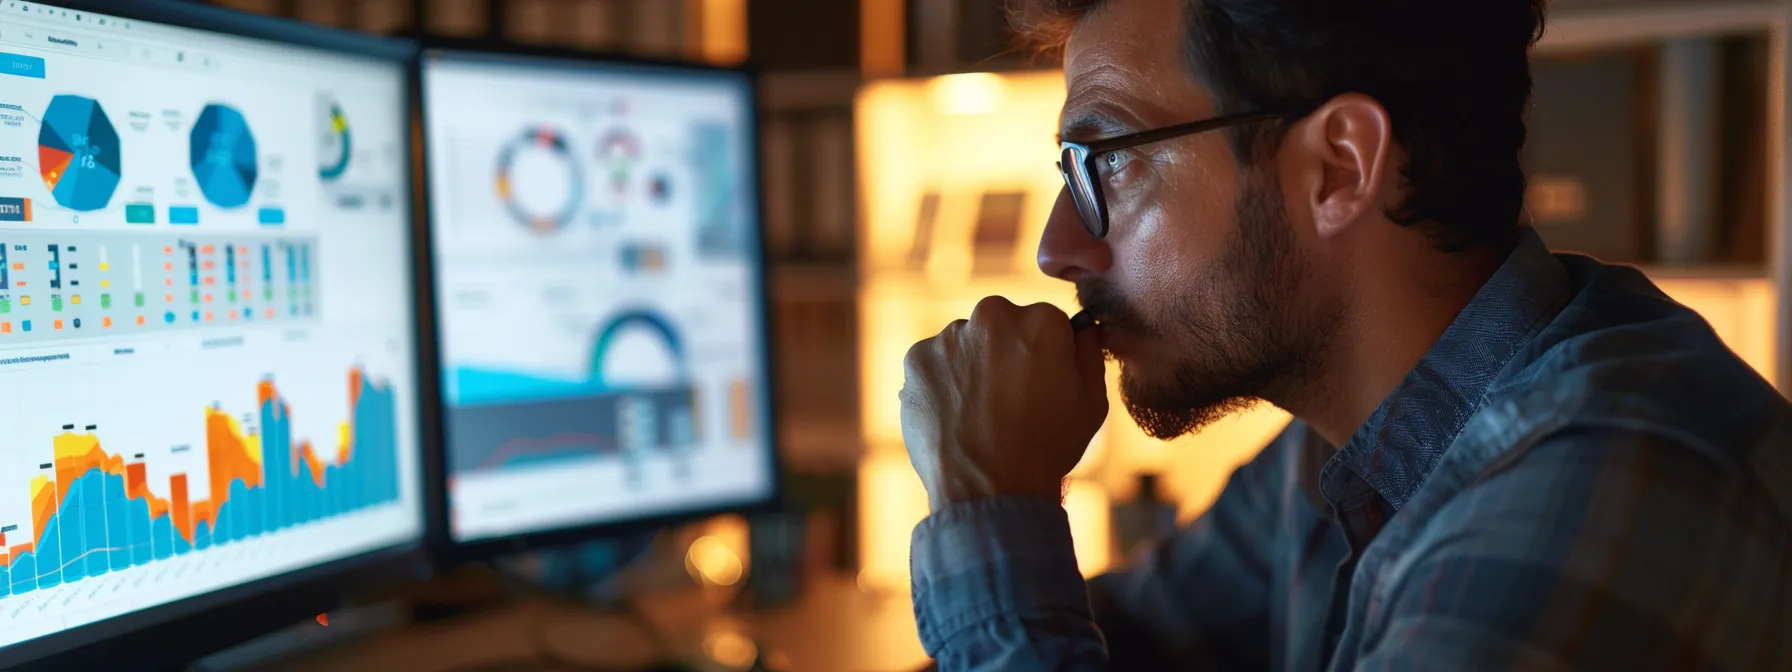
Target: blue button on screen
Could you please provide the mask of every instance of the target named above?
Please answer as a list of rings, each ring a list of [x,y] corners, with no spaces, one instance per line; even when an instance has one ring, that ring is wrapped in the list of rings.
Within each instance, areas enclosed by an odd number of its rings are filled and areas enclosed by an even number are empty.
[[[46,64],[43,58],[0,52],[0,74],[42,79],[46,77]]]

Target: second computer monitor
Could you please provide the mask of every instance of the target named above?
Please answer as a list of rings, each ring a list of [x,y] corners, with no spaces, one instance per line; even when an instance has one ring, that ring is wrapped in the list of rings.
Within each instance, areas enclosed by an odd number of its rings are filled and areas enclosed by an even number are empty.
[[[752,84],[743,72],[677,66],[610,63],[436,49],[427,52],[421,69],[445,449],[440,471],[447,541],[461,547],[767,502],[776,492],[769,420],[762,254],[759,237]]]

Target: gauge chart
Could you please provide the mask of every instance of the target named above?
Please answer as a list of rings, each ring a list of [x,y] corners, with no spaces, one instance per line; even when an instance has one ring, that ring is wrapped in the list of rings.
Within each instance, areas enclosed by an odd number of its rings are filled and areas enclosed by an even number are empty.
[[[243,206],[250,200],[258,175],[258,164],[256,142],[242,113],[233,107],[216,103],[205,106],[191,130],[189,147],[192,172],[206,200],[219,207],[232,208]]]
[[[119,137],[101,105],[93,99],[74,95],[56,95],[46,109],[38,143],[40,173],[56,203],[71,210],[90,211],[102,209],[108,204],[120,180],[120,146]]]
[[[352,138],[347,117],[338,102],[331,98],[325,97],[320,100],[319,106],[321,130],[319,152],[319,178],[325,182],[334,182],[340,179],[348,169],[352,150]]]

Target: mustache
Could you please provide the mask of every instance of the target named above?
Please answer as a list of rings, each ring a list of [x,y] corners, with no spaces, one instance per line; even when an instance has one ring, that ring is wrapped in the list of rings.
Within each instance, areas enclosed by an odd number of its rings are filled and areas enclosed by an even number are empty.
[[[1133,306],[1118,290],[1113,284],[1105,280],[1097,278],[1076,282],[1076,294],[1078,302],[1082,309],[1100,321],[1104,327],[1110,327],[1138,329],[1143,326]]]

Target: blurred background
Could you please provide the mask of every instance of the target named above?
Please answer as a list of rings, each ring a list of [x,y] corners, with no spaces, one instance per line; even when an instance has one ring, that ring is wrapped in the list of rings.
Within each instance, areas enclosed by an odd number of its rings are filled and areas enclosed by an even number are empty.
[[[754,66],[761,73],[766,236],[771,257],[780,448],[790,483],[787,514],[710,521],[681,536],[692,576],[707,584],[749,586],[765,604],[798,601],[811,585],[842,584],[875,602],[853,626],[895,659],[920,659],[906,596],[908,538],[927,506],[901,445],[896,400],[904,351],[991,294],[1075,308],[1070,287],[1038,274],[1034,249],[1061,180],[1052,168],[1063,83],[1054,63],[1015,48],[1000,0],[217,0],[214,4],[377,33],[427,33]],[[1769,380],[1792,386],[1792,317],[1777,304],[1789,281],[1786,149],[1788,3],[1703,0],[1557,0],[1536,61],[1536,91],[1525,162],[1531,175],[1529,214],[1551,246],[1645,267],[1672,296],[1702,312],[1733,349]],[[1140,539],[1201,514],[1234,469],[1282,427],[1288,416],[1267,405],[1221,422],[1200,434],[1165,444],[1143,436],[1118,404],[1074,476],[1067,501],[1082,567],[1088,574],[1119,566]]]

